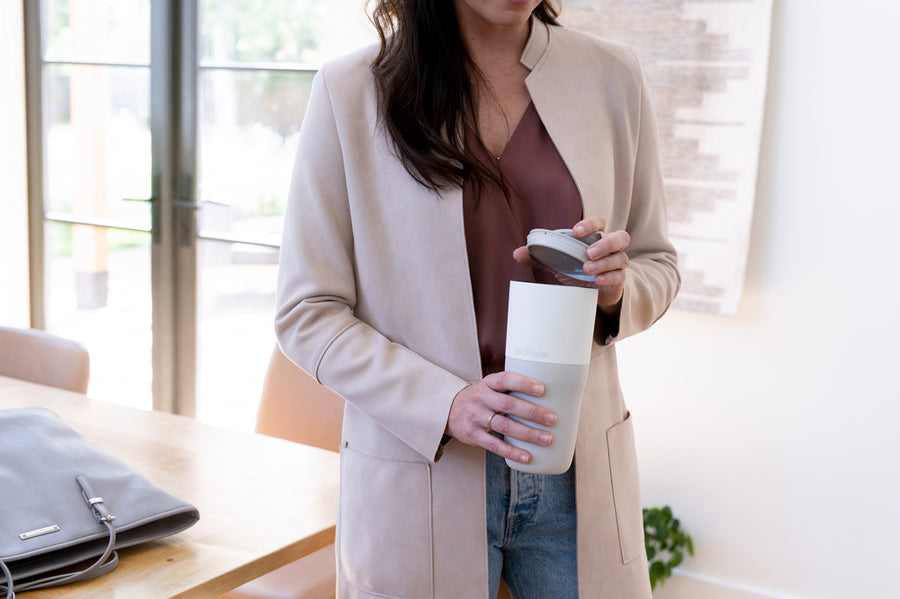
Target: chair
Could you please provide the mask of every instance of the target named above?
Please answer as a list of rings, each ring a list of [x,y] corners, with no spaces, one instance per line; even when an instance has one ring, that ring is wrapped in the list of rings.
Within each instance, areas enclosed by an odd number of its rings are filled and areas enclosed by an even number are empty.
[[[332,451],[339,453],[344,405],[343,399],[315,381],[311,376],[291,362],[276,345],[273,351],[263,384],[262,394],[257,413],[256,432]]]
[[[321,385],[287,358],[276,345],[268,365],[257,415],[256,432],[313,446],[335,452],[339,451],[344,400]],[[336,569],[334,556],[335,548],[332,544],[223,595],[218,599],[330,599],[335,597]]]
[[[0,326],[0,375],[72,391],[83,394],[87,392],[90,372],[90,363],[88,350],[81,344],[37,329],[23,329]]]

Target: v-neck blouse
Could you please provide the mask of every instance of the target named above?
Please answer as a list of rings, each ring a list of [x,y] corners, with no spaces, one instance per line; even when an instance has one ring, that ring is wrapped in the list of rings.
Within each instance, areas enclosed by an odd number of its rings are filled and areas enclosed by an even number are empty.
[[[490,154],[476,133],[470,127],[466,133],[466,145],[475,157],[490,169],[500,173],[509,191],[508,199],[497,183],[488,181],[478,187],[468,178],[463,185],[464,225],[482,365],[484,375],[504,370],[509,281],[519,281],[558,284],[556,279],[547,269],[527,267],[516,262],[512,255],[515,249],[525,244],[528,232],[534,228],[557,229],[571,227],[582,218],[583,209],[580,195],[572,177],[544,126],[533,103],[530,103],[498,159]]]

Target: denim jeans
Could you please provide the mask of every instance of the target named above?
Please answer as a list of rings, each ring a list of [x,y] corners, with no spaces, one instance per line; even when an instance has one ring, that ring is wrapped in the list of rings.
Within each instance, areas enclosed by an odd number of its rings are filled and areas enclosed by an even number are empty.
[[[559,475],[541,475],[521,472],[509,468],[503,458],[487,451],[486,480],[488,556],[489,564],[489,599],[496,598],[502,576],[515,599],[578,599],[577,569],[575,482],[575,469],[574,462],[567,472]]]

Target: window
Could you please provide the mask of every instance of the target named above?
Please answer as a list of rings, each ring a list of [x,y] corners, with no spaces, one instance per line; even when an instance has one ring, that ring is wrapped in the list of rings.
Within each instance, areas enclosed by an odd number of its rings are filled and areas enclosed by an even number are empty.
[[[31,157],[30,202],[38,204],[40,243],[31,260],[39,265],[31,290],[39,308],[33,316],[33,324],[86,343],[92,358],[91,396],[138,407],[170,410],[234,428],[252,429],[264,372],[275,341],[272,322],[278,249],[296,138],[315,70],[322,62],[374,40],[358,0],[200,0],[196,3],[153,0],[45,0],[26,4],[27,70]]]

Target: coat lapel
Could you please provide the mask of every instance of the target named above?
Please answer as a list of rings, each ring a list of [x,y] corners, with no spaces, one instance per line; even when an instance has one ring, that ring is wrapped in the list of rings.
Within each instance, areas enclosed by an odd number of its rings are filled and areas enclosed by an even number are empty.
[[[553,46],[566,42],[554,34],[554,27],[535,19],[531,35],[521,58],[522,64],[531,70],[526,82],[528,90],[543,123],[573,177],[582,199],[586,215],[606,212],[613,206],[610,192],[614,180],[613,163],[609,140],[613,137],[608,115],[618,113],[605,106],[607,99],[603,93],[584,93],[584,88],[598,86],[596,81],[576,80],[568,58],[574,54]]]

